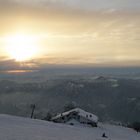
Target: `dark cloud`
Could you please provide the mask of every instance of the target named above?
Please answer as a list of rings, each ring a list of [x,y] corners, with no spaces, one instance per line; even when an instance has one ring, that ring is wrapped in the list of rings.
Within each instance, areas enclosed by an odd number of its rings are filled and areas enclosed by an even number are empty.
[[[38,67],[36,62],[28,61],[30,62],[16,62],[15,60],[11,59],[7,60],[1,60],[0,63],[0,71],[3,71],[1,72],[5,71],[20,70],[37,70]]]

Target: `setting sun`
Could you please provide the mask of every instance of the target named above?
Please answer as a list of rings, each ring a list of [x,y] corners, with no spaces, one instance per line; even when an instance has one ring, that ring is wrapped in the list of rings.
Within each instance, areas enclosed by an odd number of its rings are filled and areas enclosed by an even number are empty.
[[[6,37],[5,41],[6,45],[6,51],[10,58],[15,59],[17,61],[25,61],[33,58],[37,53],[37,43],[34,37],[30,36],[31,35],[21,34],[17,34],[15,35]]]

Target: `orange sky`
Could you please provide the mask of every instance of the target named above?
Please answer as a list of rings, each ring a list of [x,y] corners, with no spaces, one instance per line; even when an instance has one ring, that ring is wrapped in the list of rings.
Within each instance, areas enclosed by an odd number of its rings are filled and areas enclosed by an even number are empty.
[[[33,42],[37,43],[38,53],[34,55],[29,59],[41,64],[47,63],[52,64],[79,64],[97,66],[95,65],[102,66],[108,65],[111,66],[140,66],[140,50],[139,46],[140,42],[140,12],[138,8],[137,0],[135,0],[135,5],[133,0],[128,0],[124,8],[120,0],[117,4],[115,0],[113,0],[114,2],[110,3],[110,7],[105,7],[105,2],[111,2],[108,0],[107,1],[103,0],[103,4],[99,4],[96,0],[93,3],[89,0],[84,5],[84,1],[79,2],[78,0],[69,2],[63,1],[50,3],[47,0],[45,4],[42,4],[42,1],[36,0],[34,4],[32,1],[28,1],[27,3],[11,1],[8,0],[0,4],[0,57],[2,62],[5,59],[11,59],[8,52],[5,48],[5,43],[4,38],[8,36],[12,38],[15,34],[21,34],[23,33],[28,36],[35,37]],[[23,45],[19,45],[19,47],[23,47]],[[94,6],[96,2],[97,6]]]

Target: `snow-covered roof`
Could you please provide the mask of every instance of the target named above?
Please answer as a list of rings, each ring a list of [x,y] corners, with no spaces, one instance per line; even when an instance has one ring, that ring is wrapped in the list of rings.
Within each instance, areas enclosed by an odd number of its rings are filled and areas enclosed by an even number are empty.
[[[91,113],[85,111],[79,108],[74,108],[76,109],[73,109],[69,111],[62,113],[52,118],[52,120],[53,120],[63,117],[61,116],[65,116],[73,112],[77,112],[79,116],[81,116],[88,119],[89,120],[97,123],[98,121],[98,117],[95,115]]]

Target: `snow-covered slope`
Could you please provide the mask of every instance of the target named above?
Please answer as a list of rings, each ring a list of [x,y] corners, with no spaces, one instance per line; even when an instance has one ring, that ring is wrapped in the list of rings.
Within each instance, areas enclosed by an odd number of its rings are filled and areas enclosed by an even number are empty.
[[[0,140],[106,140],[140,140],[140,134],[130,129],[117,126],[107,125],[103,124],[99,124],[99,127],[95,128],[90,127],[70,126],[69,125],[57,124],[49,122],[38,120],[33,120],[25,118],[11,116],[5,115],[0,115]],[[103,138],[101,137],[104,132],[105,132],[108,137],[109,138]]]

